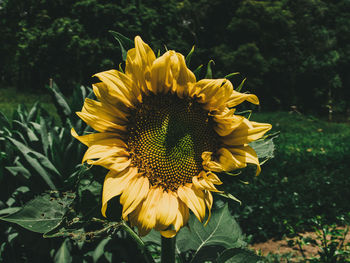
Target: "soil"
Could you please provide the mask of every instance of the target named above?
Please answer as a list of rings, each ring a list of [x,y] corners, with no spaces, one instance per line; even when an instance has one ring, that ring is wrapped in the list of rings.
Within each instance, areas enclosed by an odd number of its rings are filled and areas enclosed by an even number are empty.
[[[265,256],[269,254],[278,254],[282,255],[289,254],[293,255],[292,260],[287,262],[303,262],[303,257],[301,252],[297,245],[292,247],[288,246],[288,241],[291,240],[297,241],[297,237],[295,238],[288,238],[286,237],[280,240],[271,239],[265,242],[261,243],[256,243],[250,246],[250,248],[255,250],[259,254]],[[319,249],[316,245],[303,245],[303,251],[304,255],[308,258],[313,257],[317,257]],[[305,232],[305,233],[298,234],[303,237],[310,237],[315,240],[318,238],[315,232]],[[343,244],[350,243],[350,231],[349,231]],[[339,229],[344,229],[344,227],[339,227]]]

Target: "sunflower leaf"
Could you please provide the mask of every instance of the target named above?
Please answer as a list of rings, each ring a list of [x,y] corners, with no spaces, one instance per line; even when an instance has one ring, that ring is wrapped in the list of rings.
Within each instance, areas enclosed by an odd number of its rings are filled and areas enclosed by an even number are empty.
[[[193,55],[195,46],[192,46],[191,50],[190,51],[186,57],[185,59],[187,67],[191,66],[190,65],[190,63],[192,56]]]
[[[246,78],[244,78],[236,90],[238,92],[240,92],[246,80]]]
[[[253,148],[257,155],[261,163],[261,164],[266,162],[268,160],[274,158],[275,145],[273,141],[279,134],[279,132],[275,132],[277,133],[270,134],[256,141],[249,143],[249,146]]]
[[[213,77],[212,75],[212,71],[211,64],[214,64],[215,66],[215,62],[212,60],[211,59],[208,63],[207,68],[207,70],[205,78],[207,79],[211,79]]]
[[[203,65],[199,65],[193,72],[197,80],[199,79],[200,75]]]
[[[201,223],[193,216],[189,219],[189,228],[183,228],[177,236],[177,241],[176,246],[178,251],[182,253],[190,251],[193,253],[191,262],[204,262],[205,260],[211,259],[214,254],[221,252],[225,249],[241,247],[245,245],[240,227],[231,215],[226,204],[226,205],[218,210],[213,212],[212,216],[208,224],[205,226]],[[207,253],[210,249],[211,253]]]
[[[227,75],[223,78],[228,79],[229,79],[234,76],[237,75],[241,74],[239,73],[241,72],[234,72],[232,73],[231,73]]]
[[[123,35],[118,32],[112,31],[110,29],[109,34],[110,32],[113,36],[118,42],[120,46],[122,54],[122,57],[123,61],[126,61],[127,55],[126,47],[128,49],[133,47],[134,44],[133,41]]]
[[[252,251],[246,249],[238,248],[231,248],[222,252],[216,260],[217,263],[254,263],[263,262],[263,258],[257,255]]]
[[[10,215],[5,217],[0,217],[0,220],[15,223],[31,231],[41,233],[45,233],[58,226],[61,222],[67,210],[73,201],[76,196],[72,193],[64,193],[60,196],[57,191],[52,191],[52,192],[44,194],[35,198],[27,203],[21,210]]]

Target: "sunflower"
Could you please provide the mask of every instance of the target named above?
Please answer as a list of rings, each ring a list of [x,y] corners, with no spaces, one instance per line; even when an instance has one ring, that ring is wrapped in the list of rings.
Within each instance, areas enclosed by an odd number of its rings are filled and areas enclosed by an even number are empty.
[[[72,135],[88,147],[82,161],[92,165],[100,165],[110,170],[104,180],[101,212],[105,217],[108,201],[119,195],[123,207],[122,214],[123,219],[129,221],[132,226],[137,226],[140,236],[145,235],[153,228],[159,231],[165,237],[173,237],[188,221],[190,209],[201,223],[207,218],[208,223],[213,202],[212,192],[219,192],[215,186],[222,184],[215,172],[226,172],[245,167],[248,163],[257,165],[257,175],[260,171],[259,161],[255,152],[247,143],[262,137],[271,128],[270,124],[254,122],[235,114],[235,106],[245,101],[259,105],[258,98],[252,94],[247,94],[236,92],[228,79],[204,79],[197,81],[195,75],[187,68],[184,56],[171,50],[157,58],[151,48],[138,36],[135,39],[135,48],[130,49],[127,54],[125,73],[115,70],[104,71],[95,75],[101,82],[93,85],[93,91],[99,101],[86,99],[81,112],[77,112],[78,116],[97,132],[80,136],[72,129]]]

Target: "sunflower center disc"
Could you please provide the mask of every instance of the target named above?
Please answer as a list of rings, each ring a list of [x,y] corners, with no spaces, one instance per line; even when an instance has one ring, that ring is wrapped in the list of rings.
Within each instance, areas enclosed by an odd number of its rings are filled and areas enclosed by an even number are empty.
[[[143,102],[138,105],[131,115],[130,123],[128,129],[128,146],[131,153],[132,163],[139,168],[140,172],[144,172],[149,179],[152,185],[160,185],[169,190],[176,191],[180,185],[192,182],[192,177],[198,175],[203,170],[201,154],[205,151],[215,152],[218,137],[213,128],[213,120],[208,116],[208,112],[201,108],[200,104],[189,100],[179,99],[177,96],[167,95],[144,96]]]

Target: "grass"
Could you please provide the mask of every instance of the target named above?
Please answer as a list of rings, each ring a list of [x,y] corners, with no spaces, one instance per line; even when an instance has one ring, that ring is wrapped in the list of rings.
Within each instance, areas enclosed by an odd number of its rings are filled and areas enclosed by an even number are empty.
[[[21,104],[25,105],[27,108],[31,108],[38,101],[42,107],[49,112],[57,116],[55,107],[49,94],[39,94],[35,92],[24,91],[20,91],[14,88],[0,88],[0,111],[4,113],[6,117],[10,119],[15,109]]]

